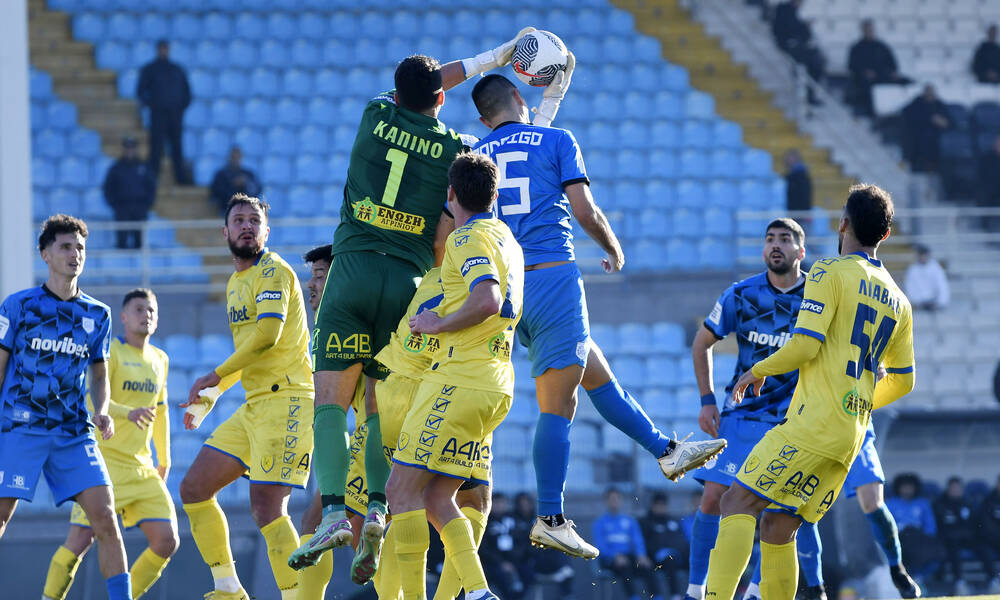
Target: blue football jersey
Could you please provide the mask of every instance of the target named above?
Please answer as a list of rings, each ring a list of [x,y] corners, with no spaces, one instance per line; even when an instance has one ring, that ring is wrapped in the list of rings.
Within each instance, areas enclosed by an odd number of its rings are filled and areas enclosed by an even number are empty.
[[[572,132],[562,129],[536,126],[528,124],[510,122],[501,125],[477,143],[474,150],[491,158],[498,165],[500,174],[497,208],[498,217],[507,224],[522,247],[526,265],[574,259],[574,254],[570,204],[563,191],[565,186],[579,182],[589,182],[581,152]]]
[[[0,394],[0,431],[9,431],[16,428],[27,432],[67,434],[75,436],[88,432],[92,426],[86,402],[86,372],[91,363],[107,360],[109,355],[111,322],[110,310],[108,306],[83,293],[70,300],[62,300],[43,285],[12,294],[0,306],[0,346],[10,353]]]
[[[793,326],[803,297],[804,280],[785,294],[770,284],[765,272],[731,285],[720,297],[704,324],[717,338],[722,339],[730,333],[736,333],[739,351],[735,372],[726,389],[726,401],[723,412],[736,412],[742,416],[777,422],[784,417],[797,382],[798,371],[767,377],[760,396],[748,392],[740,405],[733,405],[731,398],[732,389],[740,375],[784,345],[791,338]]]

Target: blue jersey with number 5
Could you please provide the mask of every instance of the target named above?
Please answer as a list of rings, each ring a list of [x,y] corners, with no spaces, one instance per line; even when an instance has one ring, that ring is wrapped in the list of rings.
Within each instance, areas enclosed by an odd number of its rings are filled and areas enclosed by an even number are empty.
[[[570,184],[589,181],[580,149],[572,133],[567,130],[520,123],[509,122],[499,126],[474,147],[475,151],[488,156],[498,165],[500,174],[497,214],[509,227],[522,247],[526,265],[574,259],[574,253],[570,206],[563,189]]]

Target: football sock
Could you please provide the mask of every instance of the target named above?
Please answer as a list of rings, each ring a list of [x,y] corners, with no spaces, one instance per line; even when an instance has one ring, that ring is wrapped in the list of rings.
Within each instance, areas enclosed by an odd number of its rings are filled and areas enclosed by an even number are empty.
[[[687,595],[699,600],[704,597],[704,587],[708,571],[710,551],[714,548],[719,531],[720,516],[706,514],[700,511],[696,513],[692,529],[692,536],[689,561],[689,587]],[[692,586],[698,586],[699,590],[692,590]],[[693,592],[698,592],[696,596]]]
[[[541,520],[550,527],[558,527],[566,522],[565,516],[561,513],[553,515],[540,515]]]
[[[796,535],[796,544],[799,563],[808,587],[823,586],[822,561],[822,544],[817,525],[804,520]]]
[[[325,552],[315,565],[298,571],[297,577],[298,581],[298,600],[324,600],[327,586],[332,576],[333,570],[333,552]],[[304,545],[308,540],[312,538],[313,534],[303,534],[300,539],[300,544]]]
[[[657,429],[642,408],[628,392],[622,388],[613,376],[610,381],[603,385],[587,392],[594,406],[605,420],[634,440],[656,458],[663,456],[667,449],[670,439]]]
[[[747,566],[753,548],[756,520],[753,516],[745,514],[735,514],[720,520],[717,542],[711,551],[706,586],[706,596],[719,600],[733,598],[740,579]]]
[[[215,497],[205,501],[196,503],[184,504],[183,507],[189,518],[191,525],[191,534],[204,560],[211,568],[217,590],[235,593],[240,591],[242,587],[237,576],[229,541],[229,532],[227,520]]]
[[[392,528],[396,532],[395,548],[401,586],[405,600],[426,600],[425,582],[426,572],[426,556],[430,541],[428,525],[425,510],[421,509],[393,515]]]
[[[433,600],[454,600],[463,588],[455,566],[450,557],[446,553],[444,567]],[[474,541],[478,550],[483,537],[487,520],[487,516],[472,507],[464,507],[460,510],[469,519],[473,534]]]
[[[133,600],[131,592],[131,583],[129,573],[125,572],[111,577],[106,580],[107,591],[109,600]]]
[[[401,596],[400,578],[396,552],[396,535],[394,526],[390,526],[386,529],[380,563],[372,579],[378,598],[386,600],[398,600]],[[312,600],[300,594],[299,600]]]
[[[468,592],[488,589],[486,578],[478,556],[472,528],[469,519],[463,516],[450,521],[441,528],[440,535],[446,554],[454,565],[461,581],[462,587]]]
[[[537,422],[533,446],[533,459],[538,497],[538,515],[557,515],[563,513],[563,492],[567,475],[570,451],[569,435],[571,420],[555,414],[541,413]]]
[[[132,583],[133,597],[137,599],[145,593],[156,582],[170,560],[169,556],[165,558],[158,555],[149,548],[146,548],[135,561],[130,570],[130,575]]]
[[[377,413],[367,417],[365,422],[367,429],[367,437],[364,460],[365,472],[365,482],[367,486],[369,502],[376,502],[380,503],[384,512],[386,504],[385,487],[390,471],[390,466],[385,457],[381,432],[379,415]]]
[[[324,516],[331,511],[345,511],[344,492],[349,469],[350,458],[346,411],[340,405],[324,405],[317,406],[314,413],[314,463],[317,482],[320,489]]]
[[[52,557],[43,590],[44,596],[55,600],[64,600],[80,563],[80,558],[65,546],[60,546]]]
[[[866,514],[875,540],[884,553],[890,566],[895,566],[901,563],[901,548],[897,525],[886,505],[882,503],[875,511]]]
[[[763,599],[772,600],[794,600],[798,584],[798,562],[796,554],[796,543],[794,539],[791,543],[776,545],[760,542],[761,550],[762,580],[760,585]]]
[[[286,514],[261,527],[261,532],[266,542],[268,559],[277,585],[284,595],[286,590],[295,590],[297,586],[297,572],[288,565],[288,557],[299,545],[299,539],[295,528],[291,520]]]

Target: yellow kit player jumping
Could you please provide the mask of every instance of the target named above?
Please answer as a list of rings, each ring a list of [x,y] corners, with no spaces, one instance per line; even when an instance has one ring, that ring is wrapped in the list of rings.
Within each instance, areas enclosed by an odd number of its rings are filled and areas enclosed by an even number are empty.
[[[124,297],[121,315],[125,335],[111,341],[108,372],[111,388],[108,413],[115,421],[116,435],[109,439],[98,439],[98,446],[106,462],[114,490],[115,510],[121,517],[125,528],[139,527],[147,537],[150,546],[136,559],[130,570],[134,598],[139,598],[155,583],[178,546],[176,513],[165,483],[170,466],[169,427],[166,387],[168,357],[162,350],[149,344],[149,338],[156,330],[158,317],[156,297],[150,289],[130,290]],[[89,521],[80,506],[74,502],[70,520],[70,530],[64,543],[55,553],[50,564],[43,592],[43,600],[64,600],[71,585],[80,560],[95,540]],[[155,446],[157,462],[155,467],[150,445]]]
[[[230,546],[226,519],[215,497],[219,491],[242,475],[250,479],[250,506],[252,515],[266,541],[273,574],[283,599],[295,598],[298,578],[285,559],[298,545],[298,535],[287,513],[287,500],[292,487],[303,488],[308,478],[312,446],[313,390],[309,357],[309,338],[301,289],[295,271],[279,256],[265,247],[269,232],[267,202],[238,193],[228,202],[224,231],[236,268],[227,285],[228,318],[236,351],[215,370],[197,379],[188,394],[185,428],[194,429],[213,398],[239,380],[246,391],[246,402],[211,434],[180,484],[180,493],[196,544],[213,575],[216,590],[207,596],[215,600],[244,600],[248,597],[238,579]]]
[[[483,452],[484,443],[509,411],[513,389],[513,371],[509,350],[521,311],[523,287],[523,255],[509,228],[491,214],[497,194],[498,171],[496,165],[482,154],[461,154],[449,168],[448,203],[458,228],[448,237],[440,275],[444,297],[436,310],[424,310],[409,320],[413,335],[438,335],[441,345],[423,376],[400,432],[387,491],[394,520],[396,555],[404,597],[408,600],[425,598],[425,567],[429,536],[427,520],[440,532],[447,558],[455,566],[468,600],[495,599],[486,583],[469,520],[459,509],[454,498],[462,482],[475,480],[479,465],[489,461],[489,451]]]
[[[852,186],[839,227],[841,256],[817,261],[809,273],[792,338],[780,350],[758,363],[740,377],[733,389],[733,402],[740,403],[751,383],[758,394],[766,377],[799,369],[799,379],[784,422],[770,430],[748,455],[732,485],[721,499],[722,518],[715,548],[711,551],[706,594],[706,600],[731,600],[752,551],[756,516],[761,513],[761,593],[768,600],[793,600],[798,583],[798,565],[794,535],[802,520],[817,523],[833,504],[862,445],[872,411],[898,399],[913,389],[914,373],[911,306],[875,254],[880,242],[888,237],[894,210],[890,195],[874,185]],[[887,375],[876,383],[876,372],[882,364]]]

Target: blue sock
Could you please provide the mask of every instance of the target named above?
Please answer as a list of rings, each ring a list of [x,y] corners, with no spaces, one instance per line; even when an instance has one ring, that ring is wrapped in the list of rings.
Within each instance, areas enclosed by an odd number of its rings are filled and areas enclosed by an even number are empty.
[[[569,434],[571,421],[562,416],[541,412],[536,427],[533,446],[533,460],[536,477],[539,515],[554,515],[563,513],[563,492],[567,475],[570,450]]]
[[[719,529],[720,515],[712,515],[704,514],[700,510],[696,513],[692,529],[692,538],[690,547],[689,568],[689,584],[702,586],[706,584],[709,562],[710,552],[714,548]]]
[[[890,566],[898,566],[901,561],[901,549],[896,522],[884,502],[874,511],[866,515],[874,537],[879,546],[883,551]]]
[[[809,587],[819,586],[823,585],[822,566],[822,543],[817,526],[804,520],[796,535],[796,545],[801,571]]]
[[[666,451],[670,439],[657,429],[642,408],[627,391],[620,386],[616,379],[612,378],[608,383],[587,392],[594,406],[605,420],[634,440],[656,458],[660,458]]]
[[[762,578],[761,567],[762,562],[759,543],[755,543],[751,558],[751,564],[753,564],[753,573],[751,577],[750,583],[759,587]]]
[[[132,600],[131,581],[129,572],[125,572],[107,579],[106,582],[109,600]]]

